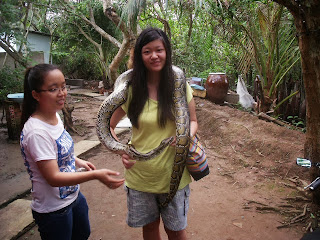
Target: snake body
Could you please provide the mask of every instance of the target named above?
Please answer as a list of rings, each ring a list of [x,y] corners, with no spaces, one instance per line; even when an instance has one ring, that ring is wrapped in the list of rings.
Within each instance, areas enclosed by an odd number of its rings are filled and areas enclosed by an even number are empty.
[[[154,149],[147,153],[140,153],[131,144],[123,144],[117,141],[112,135],[110,129],[110,120],[112,115],[115,110],[127,101],[129,80],[131,80],[132,70],[128,70],[120,75],[115,82],[115,87],[113,93],[108,96],[103,102],[100,107],[98,113],[96,127],[98,137],[102,144],[112,151],[115,151],[119,153],[126,153],[136,160],[145,161],[153,158],[162,152],[168,145],[172,143],[174,139],[173,137],[164,139],[156,149]],[[173,198],[178,189],[184,169],[189,147],[189,139],[190,125],[188,105],[186,97],[186,80],[183,71],[179,68],[173,65],[175,83],[174,98],[174,108],[176,128],[176,139],[175,156],[170,183],[170,190],[164,202],[160,204],[162,207],[166,207]]]

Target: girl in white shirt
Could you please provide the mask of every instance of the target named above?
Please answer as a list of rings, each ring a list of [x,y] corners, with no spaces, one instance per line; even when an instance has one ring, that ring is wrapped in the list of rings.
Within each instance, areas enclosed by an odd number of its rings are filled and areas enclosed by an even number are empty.
[[[88,215],[88,208],[85,197],[80,192],[80,183],[96,179],[112,189],[117,188],[123,184],[124,180],[113,177],[120,173],[105,169],[96,170],[95,166],[90,162],[82,160],[74,155],[74,143],[69,133],[65,130],[62,122],[57,112],[63,108],[66,98],[67,92],[65,79],[63,73],[59,70],[57,66],[49,64],[40,64],[26,70],[24,82],[24,97],[22,113],[22,124],[23,128],[20,139],[21,152],[32,183],[32,200],[31,205],[33,216],[39,228],[39,231],[42,239],[53,239],[66,240],[75,239],[79,240],[88,238],[90,234],[90,227]],[[88,171],[82,172],[76,172],[76,168],[84,168]]]

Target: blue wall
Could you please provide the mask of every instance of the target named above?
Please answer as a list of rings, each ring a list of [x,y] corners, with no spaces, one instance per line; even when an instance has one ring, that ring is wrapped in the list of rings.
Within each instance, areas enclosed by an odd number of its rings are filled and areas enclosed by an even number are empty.
[[[32,32],[30,32],[27,38],[29,48],[30,46],[31,51],[39,52],[43,52],[44,54],[44,63],[49,63],[50,49],[50,36],[40,34]]]

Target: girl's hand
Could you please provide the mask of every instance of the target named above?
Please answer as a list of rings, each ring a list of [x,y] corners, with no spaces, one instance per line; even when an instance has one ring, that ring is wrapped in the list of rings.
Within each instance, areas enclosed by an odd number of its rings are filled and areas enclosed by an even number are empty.
[[[76,166],[79,168],[84,168],[88,171],[95,170],[96,168],[92,163],[81,159],[77,157],[75,159]]]
[[[122,179],[118,179],[111,176],[119,176],[120,174],[121,173],[117,172],[107,169],[99,169],[101,170],[96,170],[97,172],[97,179],[104,184],[109,188],[111,189],[115,189],[119,187],[124,183],[125,179],[121,178]]]
[[[121,158],[122,157],[123,166],[124,165],[126,169],[130,169],[135,163],[137,161],[132,160],[132,159],[129,155],[125,154],[122,154]]]
[[[172,146],[174,146],[172,147],[176,146],[176,137],[175,135],[173,142],[169,145]]]

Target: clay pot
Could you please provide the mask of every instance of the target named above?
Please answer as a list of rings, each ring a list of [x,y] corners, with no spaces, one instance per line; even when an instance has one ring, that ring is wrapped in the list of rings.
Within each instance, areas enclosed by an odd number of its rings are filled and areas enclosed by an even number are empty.
[[[207,98],[211,101],[218,104],[224,103],[224,101],[226,97],[229,85],[229,83],[227,77],[225,73],[210,73],[206,81],[205,86],[207,93]]]

